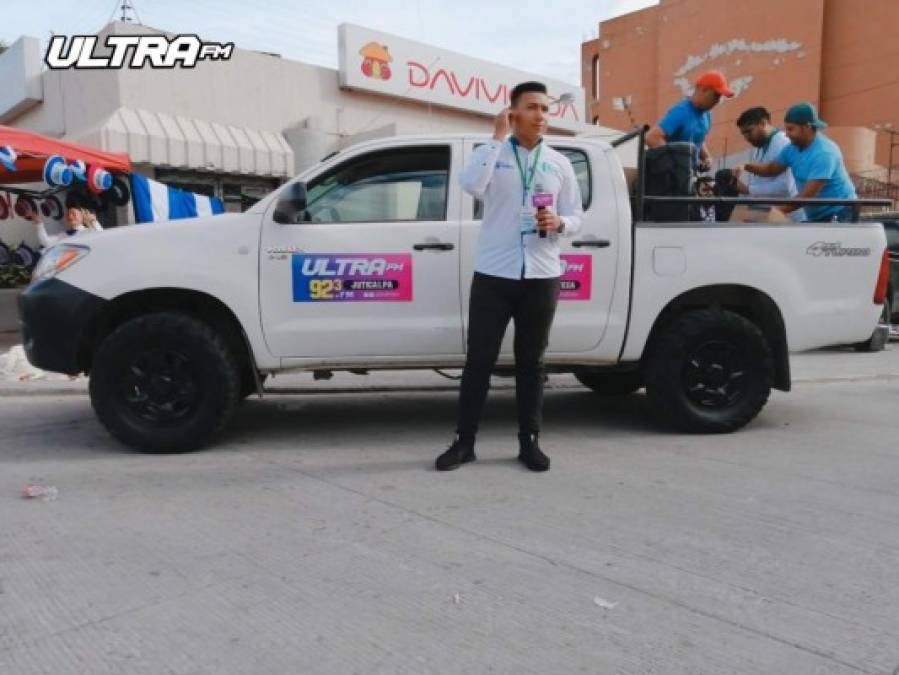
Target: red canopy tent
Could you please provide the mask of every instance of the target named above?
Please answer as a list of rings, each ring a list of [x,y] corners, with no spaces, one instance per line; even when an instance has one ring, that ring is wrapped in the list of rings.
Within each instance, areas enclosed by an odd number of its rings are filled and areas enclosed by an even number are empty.
[[[84,145],[52,138],[28,130],[0,125],[0,147],[11,146],[18,155],[15,172],[10,172],[0,163],[0,185],[41,182],[44,163],[50,155],[60,155],[69,163],[78,159],[82,160],[88,165],[100,167],[112,173],[131,173],[131,163],[127,154],[104,152]]]

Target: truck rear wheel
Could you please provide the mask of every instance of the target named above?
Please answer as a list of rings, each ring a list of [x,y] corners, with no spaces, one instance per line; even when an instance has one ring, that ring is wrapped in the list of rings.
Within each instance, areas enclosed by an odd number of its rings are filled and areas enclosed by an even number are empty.
[[[601,396],[624,396],[634,393],[643,386],[643,378],[641,373],[637,371],[631,372],[612,372],[606,373],[596,372],[576,371],[574,375],[580,383],[589,388],[595,393]]]
[[[875,330],[871,337],[867,340],[854,345],[855,350],[861,352],[878,352],[884,350],[889,339],[888,333],[885,339],[880,331]],[[891,327],[892,319],[892,305],[889,298],[884,303],[882,312],[878,328],[882,325],[886,325],[887,327]],[[892,297],[892,292],[888,292],[888,298]]]
[[[684,431],[698,433],[727,433],[741,428],[757,416],[769,398],[773,361],[768,342],[757,326],[741,315],[729,311],[715,310],[695,310],[678,317],[654,340],[644,366],[647,395],[654,410],[663,420]]]
[[[189,316],[171,312],[159,312],[132,319],[116,329],[102,342],[95,356],[89,384],[91,403],[99,420],[115,438],[140,451],[159,453],[189,451],[201,447],[226,426],[237,404],[240,384],[239,368],[224,339],[208,325]]]

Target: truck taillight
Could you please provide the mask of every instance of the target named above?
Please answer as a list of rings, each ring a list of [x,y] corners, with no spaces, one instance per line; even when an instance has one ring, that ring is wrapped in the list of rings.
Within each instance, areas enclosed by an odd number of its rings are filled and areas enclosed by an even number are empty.
[[[889,255],[888,250],[884,250],[879,273],[874,293],[873,300],[874,304],[881,305],[885,303],[887,288],[889,280]]]

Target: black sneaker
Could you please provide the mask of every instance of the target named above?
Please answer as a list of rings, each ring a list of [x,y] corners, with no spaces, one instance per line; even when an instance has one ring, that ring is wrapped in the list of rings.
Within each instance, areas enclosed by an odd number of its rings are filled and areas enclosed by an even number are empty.
[[[439,471],[447,471],[456,469],[464,463],[472,462],[476,460],[476,456],[473,448],[473,444],[464,442],[457,437],[451,446],[435,460],[435,469]]]
[[[550,467],[550,458],[542,452],[539,446],[537,434],[524,433],[520,433],[519,436],[520,449],[518,458],[530,471],[541,472],[548,471]]]

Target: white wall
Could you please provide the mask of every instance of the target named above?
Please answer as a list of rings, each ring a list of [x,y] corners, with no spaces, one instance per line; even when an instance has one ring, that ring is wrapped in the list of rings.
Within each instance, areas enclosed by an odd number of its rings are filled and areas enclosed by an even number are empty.
[[[10,46],[0,57],[0,109],[0,123],[4,124],[40,102],[43,97],[43,88],[41,79],[40,50],[40,41],[36,38],[23,36]]]
[[[237,49],[229,62],[200,62],[195,69],[156,70],[123,70],[119,73],[121,105],[129,108],[179,114],[229,125],[250,127],[281,133],[288,129],[305,128],[307,139],[316,145],[316,154],[323,150],[325,154],[341,147],[348,138],[392,124],[402,134],[447,131],[488,131],[493,123],[489,117],[438,108],[391,98],[339,89],[338,71],[260,53]],[[115,31],[122,31],[121,24],[115,24]],[[304,154],[301,148],[295,148],[296,154]]]

